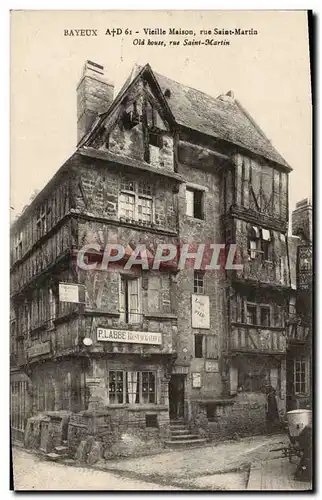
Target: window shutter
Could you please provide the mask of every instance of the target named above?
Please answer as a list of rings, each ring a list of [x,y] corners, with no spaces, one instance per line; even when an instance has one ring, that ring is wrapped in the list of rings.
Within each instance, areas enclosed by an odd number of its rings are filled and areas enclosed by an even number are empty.
[[[121,278],[120,278],[119,297],[119,310],[121,314],[121,321],[125,321],[125,283],[123,279]]]
[[[129,310],[129,323],[140,323],[139,298],[138,283],[138,279],[128,280],[128,288]]]
[[[218,353],[217,336],[211,335],[207,335],[206,338],[206,358],[209,359],[217,358],[218,357]]]
[[[194,215],[194,193],[192,190],[186,189],[186,214],[193,217]]]

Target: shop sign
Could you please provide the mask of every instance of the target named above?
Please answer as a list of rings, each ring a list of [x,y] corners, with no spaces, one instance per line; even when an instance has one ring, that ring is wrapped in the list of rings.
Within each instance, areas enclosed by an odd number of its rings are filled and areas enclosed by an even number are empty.
[[[209,304],[209,296],[193,294],[192,297],[192,328],[210,329]]]
[[[193,388],[200,388],[201,386],[201,373],[192,373],[192,384]]]
[[[217,361],[206,361],[205,367],[205,371],[208,372],[216,373],[219,372],[219,365]]]
[[[135,344],[139,344],[162,345],[162,334],[158,332],[154,332],[132,331],[116,329],[110,329],[99,327],[97,329],[97,341],[113,342],[128,343]]]
[[[49,341],[37,344],[36,344],[28,349],[27,352],[28,358],[31,358],[50,353],[51,351],[51,343],[52,342]]]
[[[59,300],[62,302],[66,302],[79,303],[79,285],[77,284],[65,283],[59,283]]]

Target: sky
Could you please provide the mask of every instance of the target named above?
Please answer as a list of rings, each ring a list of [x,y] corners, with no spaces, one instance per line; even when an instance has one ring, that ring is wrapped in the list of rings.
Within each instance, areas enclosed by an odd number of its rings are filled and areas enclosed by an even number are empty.
[[[306,13],[302,11],[122,11],[16,11],[11,14],[10,147],[10,191],[11,218],[15,218],[29,201],[34,191],[42,189],[69,156],[76,150],[76,89],[85,60],[89,59],[103,65],[108,79],[114,82],[116,93],[123,84],[135,63],[142,65],[149,63],[154,71],[214,96],[233,90],[235,96],[247,110],[293,169],[290,178],[290,210],[294,209],[297,201],[311,196],[312,170],[311,152],[312,146],[309,52]],[[230,40],[230,46],[182,46],[184,36],[162,37],[144,37],[156,40],[180,40],[181,47],[133,45],[134,38],[144,39],[143,28],[176,29],[193,29],[196,33],[196,39],[205,39],[198,35],[201,29],[215,29],[257,29],[258,35],[212,37]],[[96,29],[98,37],[63,36],[66,29]],[[122,28],[122,35],[114,36],[105,35],[106,29]],[[126,29],[132,30],[132,34],[124,35]]]

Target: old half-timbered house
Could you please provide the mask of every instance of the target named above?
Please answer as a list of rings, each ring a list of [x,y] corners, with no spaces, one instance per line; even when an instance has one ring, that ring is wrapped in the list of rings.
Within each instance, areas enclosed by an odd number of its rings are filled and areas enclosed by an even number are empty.
[[[174,445],[237,432],[260,432],[265,424],[265,387],[272,385],[276,391],[281,413],[285,410],[286,386],[286,324],[291,286],[288,246],[288,175],[291,169],[231,92],[215,98],[153,72],[150,66],[135,67],[116,97],[101,65],[87,61],[77,90],[78,148],[12,226],[12,263],[11,267],[12,425],[23,431],[28,416],[25,444],[51,451],[66,440],[70,452],[80,457],[92,447],[94,452],[106,457],[154,450],[167,444]],[[203,253],[202,266],[196,265],[196,255],[180,268],[180,261],[185,243],[190,254],[219,243],[226,263],[230,245],[237,245],[237,270],[221,266],[207,271]],[[149,263],[155,258],[158,244],[179,248],[175,259],[162,266],[125,266],[141,244],[145,246]],[[107,244],[119,244],[124,250],[123,258],[108,268],[104,267],[104,252]]]

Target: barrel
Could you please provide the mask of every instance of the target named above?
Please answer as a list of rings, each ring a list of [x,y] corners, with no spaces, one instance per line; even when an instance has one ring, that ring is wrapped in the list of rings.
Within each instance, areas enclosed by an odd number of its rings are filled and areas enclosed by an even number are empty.
[[[303,429],[308,425],[312,423],[312,411],[305,409],[298,409],[287,412],[287,416],[289,431],[291,437],[295,437],[299,436]]]

